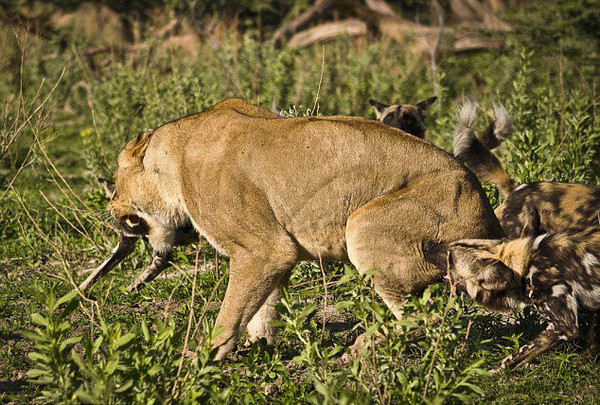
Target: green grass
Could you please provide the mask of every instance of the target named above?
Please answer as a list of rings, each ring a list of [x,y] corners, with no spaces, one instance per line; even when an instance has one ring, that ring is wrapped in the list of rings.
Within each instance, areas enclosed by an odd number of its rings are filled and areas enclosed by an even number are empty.
[[[326,264],[328,283],[326,301],[319,265],[304,262],[295,269],[285,300],[279,307],[281,332],[274,347],[241,345],[233,360],[214,364],[210,348],[204,346],[225,291],[228,262],[205,243],[180,249],[175,256],[177,266],[139,292],[128,294],[123,289],[145,266],[151,251],[140,243],[135,253],[93,288],[93,302],[73,296],[57,307],[55,300],[72,291],[73,283],[85,279],[84,270],[99,264],[117,240],[105,215],[106,202],[95,177],[110,177],[122,146],[140,131],[206,107],[228,96],[242,96],[264,106],[304,112],[313,106],[321,70],[321,47],[299,51],[262,47],[249,35],[230,42],[218,53],[207,47],[196,57],[148,54],[122,59],[112,55],[102,67],[91,68],[75,49],[65,51],[60,61],[42,58],[55,45],[32,42],[27,51],[22,77],[15,65],[6,65],[0,95],[12,104],[0,114],[2,142],[15,134],[13,123],[26,123],[17,138],[0,160],[0,237],[0,402],[191,402],[198,400],[235,403],[442,402],[547,403],[599,403],[600,394],[600,360],[583,358],[584,338],[559,345],[524,369],[492,376],[484,372],[544,328],[537,316],[524,314],[509,319],[487,312],[462,297],[452,297],[447,286],[432,286],[423,297],[407,297],[404,322],[397,322],[354,269],[333,263]],[[516,44],[486,55],[449,56],[442,61],[440,108],[427,120],[429,140],[443,148],[450,149],[458,95],[470,94],[488,110],[493,100],[503,102],[515,119],[515,133],[502,152],[503,162],[517,182],[545,179],[599,184],[600,142],[593,77],[580,77],[570,62],[558,67]],[[429,61],[388,42],[358,43],[342,41],[326,45],[324,78],[319,99],[319,112],[325,115],[342,113],[374,117],[366,101],[370,96],[385,101],[417,101],[432,95]],[[387,337],[360,360],[347,359],[348,347],[362,331],[381,332]],[[196,357],[182,356],[190,317],[193,321],[187,348],[198,352]],[[492,204],[497,204],[497,190],[487,187]],[[487,124],[480,113],[479,129]]]

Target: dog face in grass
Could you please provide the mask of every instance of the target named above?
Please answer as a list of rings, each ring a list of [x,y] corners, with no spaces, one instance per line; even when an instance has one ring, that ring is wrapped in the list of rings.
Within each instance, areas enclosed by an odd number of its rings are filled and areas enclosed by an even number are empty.
[[[460,289],[467,292],[470,297],[480,304],[495,310],[506,311],[519,306],[519,297],[520,276],[511,266],[522,267],[508,251],[506,240],[483,240],[472,239],[459,241],[450,245],[450,260],[453,278]],[[516,246],[510,247],[517,250]]]
[[[377,119],[387,125],[401,130],[419,138],[424,139],[426,128],[423,122],[426,116],[428,108],[436,101],[437,97],[431,97],[414,105],[408,104],[387,105],[372,99],[367,100],[374,109]]]

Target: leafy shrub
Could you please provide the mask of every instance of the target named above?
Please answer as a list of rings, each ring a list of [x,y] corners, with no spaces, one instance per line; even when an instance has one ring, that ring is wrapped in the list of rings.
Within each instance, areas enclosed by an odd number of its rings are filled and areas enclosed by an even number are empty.
[[[32,331],[22,332],[36,344],[34,350],[28,354],[35,364],[28,373],[33,382],[45,388],[40,391],[39,400],[44,401],[66,403],[161,403],[172,402],[185,396],[186,401],[224,400],[229,393],[215,391],[215,382],[221,378],[219,369],[211,363],[216,352],[205,347],[190,358],[182,354],[178,344],[186,330],[176,326],[173,318],[164,323],[157,318],[150,329],[143,319],[138,328],[134,327],[125,333],[120,322],[108,324],[101,317],[97,317],[98,330],[91,329],[92,335],[79,335],[68,319],[79,306],[79,299],[76,290],[56,300],[54,290],[33,289],[33,295],[43,311],[32,313],[32,322],[38,326]]]

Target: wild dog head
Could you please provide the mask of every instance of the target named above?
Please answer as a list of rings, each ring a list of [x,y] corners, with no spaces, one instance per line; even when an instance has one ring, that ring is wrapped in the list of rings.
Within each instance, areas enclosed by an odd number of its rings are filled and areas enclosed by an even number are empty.
[[[428,109],[438,98],[434,96],[418,103],[414,105],[406,104],[387,105],[371,99],[367,100],[371,106],[373,106],[377,119],[387,125],[401,130],[419,138],[424,138],[425,134],[426,128],[423,122],[425,118]]]
[[[497,240],[472,239],[458,241],[451,244],[449,252],[450,258],[451,273],[459,288],[466,292],[475,301],[490,308],[498,310],[507,310],[517,307],[520,301],[520,272],[524,272],[528,240],[509,241]]]

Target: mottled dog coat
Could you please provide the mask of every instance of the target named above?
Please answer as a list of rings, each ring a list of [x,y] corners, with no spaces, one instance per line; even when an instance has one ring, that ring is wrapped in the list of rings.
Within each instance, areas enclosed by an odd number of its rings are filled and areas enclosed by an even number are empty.
[[[506,309],[520,305],[531,305],[548,323],[546,329],[531,342],[503,360],[501,368],[512,368],[525,363],[549,349],[562,340],[571,340],[579,335],[578,315],[581,310],[595,313],[595,320],[590,333],[590,350],[597,349],[600,330],[597,320],[600,309],[600,231],[597,227],[578,232],[568,231],[551,233],[509,241],[495,240],[467,240],[454,243],[452,247],[452,258],[454,265],[454,274],[459,285],[467,291],[471,297],[483,304],[498,309]]]
[[[511,131],[511,119],[503,107],[495,105],[496,121],[485,131],[480,140],[475,137],[473,126],[476,114],[476,105],[467,101],[460,110],[454,138],[454,155],[474,172],[480,180],[496,184],[505,199],[495,212],[507,236],[511,239],[527,236],[534,236],[549,232],[555,232],[565,229],[581,230],[598,226],[597,216],[600,209],[600,188],[584,184],[553,182],[538,182],[523,184],[515,188],[511,180],[499,161],[490,151],[504,141]]]
[[[424,122],[428,108],[437,100],[437,97],[431,97],[426,100],[419,102],[414,105],[408,104],[400,104],[390,105],[384,104],[372,99],[367,100],[373,108],[377,119],[387,125],[401,130],[412,135],[424,139],[426,130]]]

